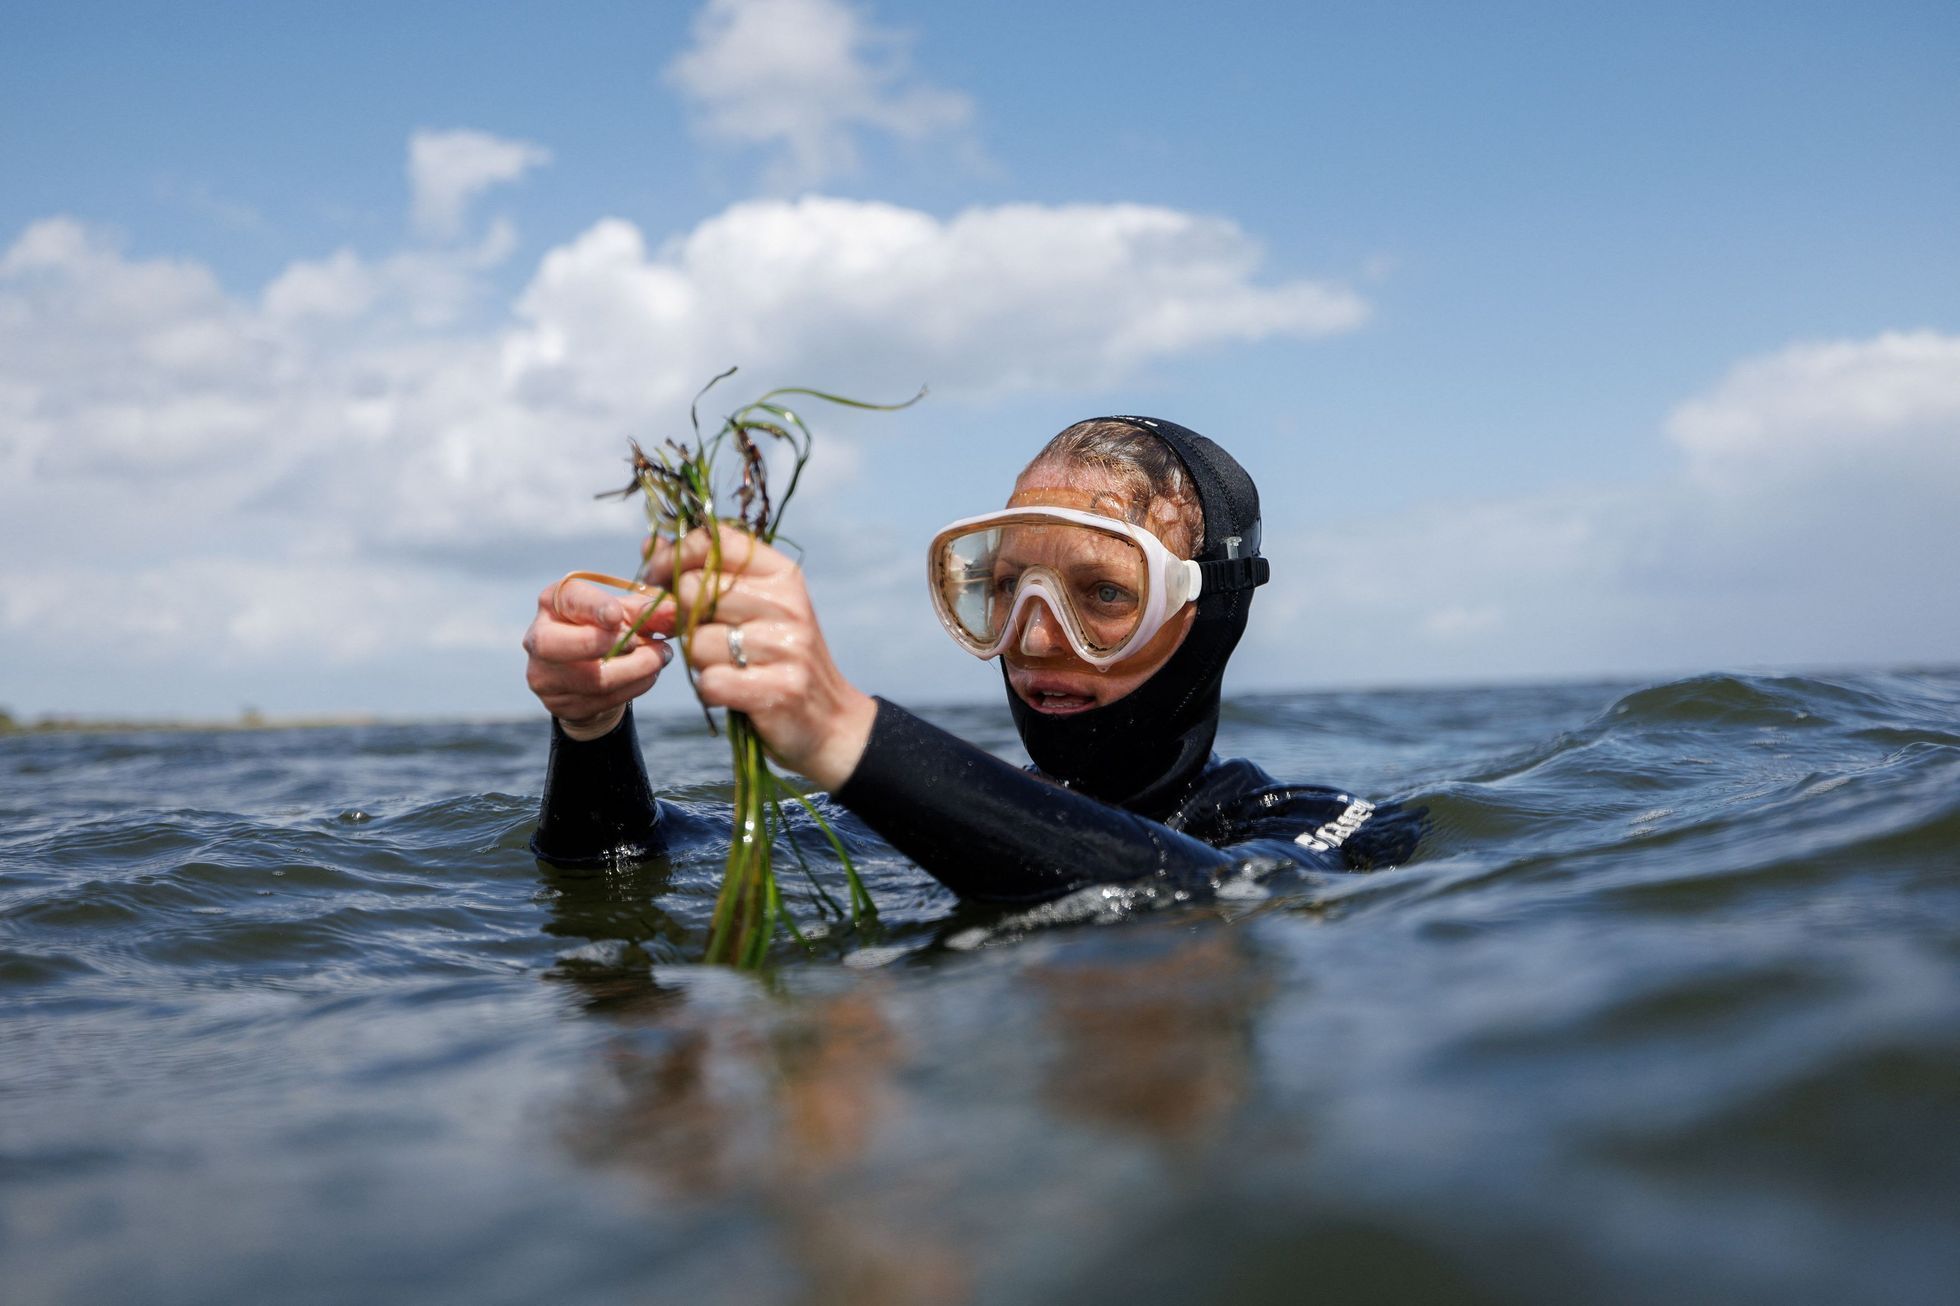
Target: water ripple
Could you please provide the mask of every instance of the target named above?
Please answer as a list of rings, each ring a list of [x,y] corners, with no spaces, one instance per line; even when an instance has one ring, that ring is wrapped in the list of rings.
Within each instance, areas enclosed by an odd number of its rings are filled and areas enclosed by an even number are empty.
[[[11,1299],[221,1302],[446,1298],[500,1300],[1272,1300],[1521,1301],[1945,1302],[1960,1266],[1945,1215],[1960,1191],[1950,1120],[1960,1081],[1960,673],[1919,670],[1812,676],[1705,675],[1659,684],[1258,695],[1229,704],[1219,744],[1280,774],[1428,806],[1432,829],[1407,867],[1369,875],[1310,876],[1211,904],[1099,902],[1094,913],[1004,913],[962,904],[838,813],[884,915],[876,931],[825,922],[759,977],[697,965],[720,872],[727,748],[686,713],[642,722],[675,843],[670,857],[602,873],[542,868],[528,853],[547,736],[538,723],[0,738],[0,1270]],[[1013,731],[1001,709],[943,707],[932,718],[1010,757]],[[819,926],[813,895],[792,868],[784,885],[801,920]]]

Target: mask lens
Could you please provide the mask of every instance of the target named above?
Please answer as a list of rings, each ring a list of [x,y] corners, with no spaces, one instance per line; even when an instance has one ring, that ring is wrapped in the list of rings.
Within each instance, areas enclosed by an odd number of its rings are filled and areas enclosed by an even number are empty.
[[[994,621],[998,607],[994,594],[995,567],[1002,532],[995,527],[950,537],[943,542],[937,562],[937,582],[943,606],[961,630],[978,645],[991,644],[1000,631]]]
[[[1019,521],[1009,520],[942,539],[935,574],[944,610],[977,646],[990,646],[1000,637],[1023,587],[1038,581],[1055,614],[1087,649],[1099,654],[1118,648],[1135,632],[1147,604],[1148,564],[1141,547],[1125,536],[1085,526],[1033,517]]]

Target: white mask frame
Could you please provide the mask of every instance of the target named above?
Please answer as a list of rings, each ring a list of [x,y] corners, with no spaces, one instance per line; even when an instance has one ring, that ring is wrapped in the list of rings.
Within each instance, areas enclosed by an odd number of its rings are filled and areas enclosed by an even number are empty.
[[[1177,557],[1153,533],[1121,519],[1069,508],[1032,506],[1005,509],[955,521],[936,534],[928,550],[928,582],[935,613],[956,643],[983,661],[998,656],[1025,630],[1028,605],[1039,599],[1077,657],[1098,670],[1106,670],[1145,647],[1174,615],[1200,596],[1204,580],[1198,562]],[[990,640],[975,636],[959,619],[949,603],[948,566],[949,544],[961,537],[1010,525],[1046,523],[1084,527],[1124,539],[1137,546],[1145,562],[1144,609],[1134,629],[1114,647],[1099,651],[1090,640],[1059,576],[1046,566],[1031,566],[1019,574],[1012,604],[997,633]]]

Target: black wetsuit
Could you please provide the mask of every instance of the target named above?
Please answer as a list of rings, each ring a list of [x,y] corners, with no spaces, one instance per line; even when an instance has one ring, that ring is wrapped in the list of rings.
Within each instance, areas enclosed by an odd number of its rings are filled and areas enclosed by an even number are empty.
[[[1355,871],[1405,860],[1417,839],[1417,822],[1328,787],[1278,784],[1251,761],[1213,759],[1148,814],[1113,805],[1014,767],[880,698],[871,738],[855,772],[832,797],[890,844],[966,900],[1018,904],[1046,901],[1091,885],[1154,882],[1201,899],[1232,877],[1282,870]],[[566,867],[614,865],[659,855],[664,847],[660,806],[652,795],[630,710],[620,726],[597,741],[573,741],[554,725],[543,809],[532,847],[540,858]]]

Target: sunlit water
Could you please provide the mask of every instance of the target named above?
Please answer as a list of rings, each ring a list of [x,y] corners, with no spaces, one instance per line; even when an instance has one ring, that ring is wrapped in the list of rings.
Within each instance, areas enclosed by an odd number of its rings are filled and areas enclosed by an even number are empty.
[[[1949,1302],[1960,1273],[1960,672],[1801,678],[1708,677],[1661,685],[1262,696],[1233,703],[1220,743],[1280,775],[1428,805],[1434,829],[1407,868],[1286,885],[1272,897],[1061,926],[967,910],[889,854],[867,864],[886,927],[875,939],[836,931],[759,979],[694,965],[719,868],[711,837],[727,770],[722,744],[682,717],[642,724],[657,785],[700,824],[677,862],[612,876],[548,871],[527,853],[545,749],[539,724],[0,738],[0,1297],[9,1302],[864,1302],[1521,1301]],[[1004,710],[933,713],[968,738],[1010,752]]]

